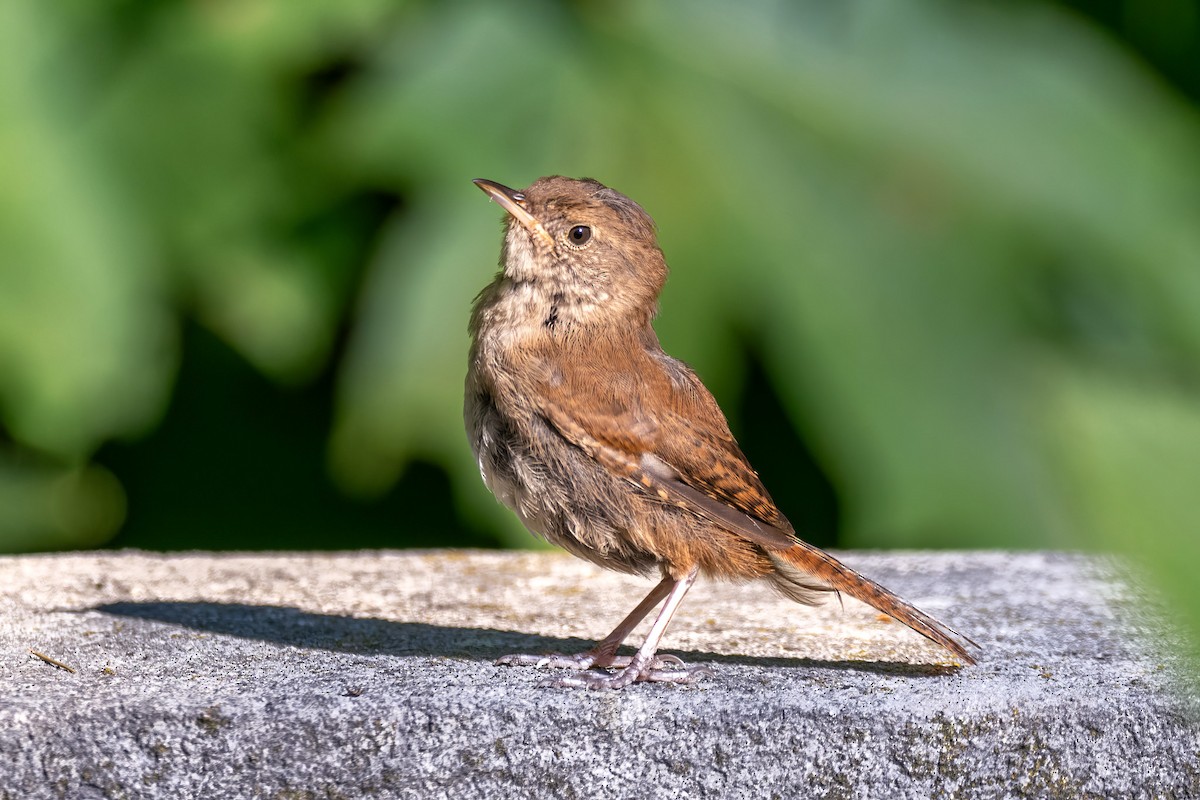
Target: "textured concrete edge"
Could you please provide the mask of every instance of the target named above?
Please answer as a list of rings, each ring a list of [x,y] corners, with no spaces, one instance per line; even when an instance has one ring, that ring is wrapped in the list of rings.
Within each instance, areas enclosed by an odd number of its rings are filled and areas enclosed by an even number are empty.
[[[1154,702],[1141,704],[1114,721],[1107,706],[1050,705],[1034,713],[989,714],[974,720],[940,713],[888,722],[861,712],[833,719],[823,710],[784,707],[749,716],[736,698],[666,711],[631,695],[590,697],[570,714],[546,713],[534,694],[506,704],[503,691],[485,689],[407,696],[402,703],[379,705],[344,696],[317,699],[268,697],[244,707],[230,701],[162,708],[145,702],[113,708],[78,709],[56,720],[6,713],[0,747],[6,766],[0,797],[28,797],[39,785],[57,797],[184,796],[366,796],[374,793],[402,796],[489,794],[500,790],[547,796],[584,796],[602,787],[616,793],[655,791],[713,796],[771,790],[786,796],[879,796],[902,790],[910,795],[1085,797],[1179,794],[1200,788],[1199,736],[1178,714]]]
[[[1082,557],[867,557],[867,564],[971,602],[958,610],[990,643],[985,667],[939,678],[838,661],[721,657],[714,680],[694,689],[655,687],[601,694],[538,691],[536,673],[492,667],[480,644],[515,642],[514,630],[575,629],[597,597],[615,591],[623,603],[629,585],[569,560],[498,554],[272,556],[105,558],[103,576],[66,559],[45,561],[45,576],[28,576],[29,630],[66,643],[83,633],[93,668],[96,652],[124,658],[111,682],[91,672],[69,677],[24,655],[22,693],[0,704],[0,765],[0,797],[217,796],[487,796],[498,793],[580,796],[608,792],[760,797],[765,789],[783,796],[978,796],[1082,797],[1197,794],[1200,730],[1157,680],[1166,671],[1146,654],[1144,611],[1123,607],[1130,592],[1106,584],[1113,576],[1106,564]],[[499,638],[485,630],[517,608],[575,579],[590,582],[564,626],[559,605],[515,623]],[[84,608],[117,599],[142,610],[166,597],[201,599],[193,617],[133,617],[62,610],[69,599]],[[723,627],[741,628],[735,652],[744,652],[748,634],[770,620],[728,605],[713,613]],[[253,625],[245,630],[213,629],[206,604],[232,601]],[[459,608],[441,606],[457,586],[503,577],[507,589],[458,598]],[[397,566],[429,567],[428,582],[404,589],[394,583]],[[849,632],[844,623],[832,636],[818,624],[812,631],[836,652]],[[710,601],[743,603],[741,591],[716,588]],[[98,619],[112,621],[112,630],[86,637]],[[713,637],[699,617],[695,642]],[[439,629],[402,620],[443,620]],[[477,638],[456,643],[465,624]],[[197,593],[184,584],[195,568]],[[141,581],[142,566],[159,577]]]

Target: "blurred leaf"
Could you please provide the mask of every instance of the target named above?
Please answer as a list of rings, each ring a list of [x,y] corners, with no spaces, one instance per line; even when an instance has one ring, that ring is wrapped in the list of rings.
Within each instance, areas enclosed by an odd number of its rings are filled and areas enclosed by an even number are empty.
[[[1200,410],[1194,392],[1147,376],[1117,375],[1097,370],[1061,369],[1046,372],[1045,397],[1048,420],[1055,426],[1055,456],[1062,467],[1069,498],[1099,546],[1120,552],[1155,571],[1161,588],[1184,621],[1190,622],[1191,655],[1200,660],[1200,599],[1195,590],[1195,565],[1200,562],[1200,540],[1196,535],[1196,480],[1200,473]]]
[[[125,515],[125,497],[120,485],[110,472],[95,466],[71,469],[34,465],[15,458],[0,449],[0,552],[18,552],[51,549],[70,549],[95,547],[103,544],[122,523]]]
[[[151,253],[124,197],[114,186],[90,142],[72,121],[78,77],[54,62],[63,36],[48,15],[33,13],[28,3],[8,3],[0,11],[0,159],[0,305],[0,401],[6,426],[18,441],[74,461],[84,458],[105,439],[143,429],[161,413],[174,364],[173,338],[160,287],[151,269]]]
[[[178,5],[158,16],[144,46],[133,53],[114,84],[98,126],[107,144],[122,157],[126,177],[140,196],[151,226],[164,240],[186,290],[195,292],[197,315],[261,369],[279,379],[293,381],[311,376],[324,362],[346,298],[339,277],[326,272],[322,254],[305,249],[296,232],[311,213],[350,188],[306,146],[306,98],[299,92],[280,92],[284,77],[300,78],[335,55],[364,46],[378,21],[395,7],[372,0],[341,4],[336,12],[327,4],[260,1]]]

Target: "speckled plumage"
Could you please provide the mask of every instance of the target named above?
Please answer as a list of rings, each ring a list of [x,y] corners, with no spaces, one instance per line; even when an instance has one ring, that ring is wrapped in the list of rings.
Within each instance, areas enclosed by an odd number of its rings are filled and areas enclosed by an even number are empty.
[[[615,570],[663,576],[663,581],[636,611],[665,597],[672,611],[698,572],[721,579],[765,579],[797,602],[811,603],[826,591],[843,591],[869,603],[972,662],[952,631],[821,551],[799,540],[737,445],[716,402],[691,369],[662,351],[651,323],[668,273],[651,218],[633,201],[593,180],[542,178],[521,193],[487,181],[476,182],[508,210],[500,273],[478,296],[469,325],[472,341],[463,415],[484,482],[535,533],[581,557]],[[686,679],[693,673],[654,669],[653,649],[616,678],[591,675],[560,679],[557,684],[617,688],[633,680]],[[610,665],[624,631],[620,627],[594,651],[568,660],[572,666]]]

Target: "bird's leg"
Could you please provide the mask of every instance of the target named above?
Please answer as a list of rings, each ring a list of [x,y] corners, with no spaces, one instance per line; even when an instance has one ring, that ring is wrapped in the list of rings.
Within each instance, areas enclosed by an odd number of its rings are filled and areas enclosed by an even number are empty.
[[[517,666],[533,666],[584,670],[594,666],[623,668],[629,664],[630,656],[616,656],[617,649],[629,634],[663,598],[667,596],[676,582],[668,577],[664,577],[627,616],[616,628],[594,647],[587,651],[572,655],[558,654],[534,655],[516,654],[503,656],[496,661],[496,665]],[[655,666],[672,665],[679,666],[683,663],[673,656],[663,656],[657,660]]]
[[[670,578],[665,576],[607,637],[586,653],[593,658],[589,666],[608,667],[623,667],[627,665],[630,657],[616,656],[617,651],[620,645],[634,628],[645,618],[649,611],[659,604],[670,592],[676,582]]]
[[[673,615],[697,577],[699,567],[694,567],[684,578],[672,582],[665,602],[640,649],[619,672],[611,673],[582,672],[566,675],[547,681],[542,685],[556,687],[572,687],[598,689],[620,689],[635,681],[667,682],[689,684],[710,673],[706,668],[700,667],[690,669],[683,667],[682,663],[672,665],[674,669],[661,668],[661,662],[656,663],[655,655],[661,639]]]

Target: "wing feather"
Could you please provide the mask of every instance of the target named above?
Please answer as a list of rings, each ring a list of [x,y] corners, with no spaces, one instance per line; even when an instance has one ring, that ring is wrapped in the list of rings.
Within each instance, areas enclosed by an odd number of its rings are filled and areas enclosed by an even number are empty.
[[[632,482],[661,501],[680,507],[770,551],[785,550],[798,542],[790,524],[781,513],[737,445],[715,401],[691,370],[676,360],[661,356],[631,371],[611,370],[601,374],[582,365],[561,362],[552,379],[542,385],[538,394],[539,412],[560,434],[613,473]]]

